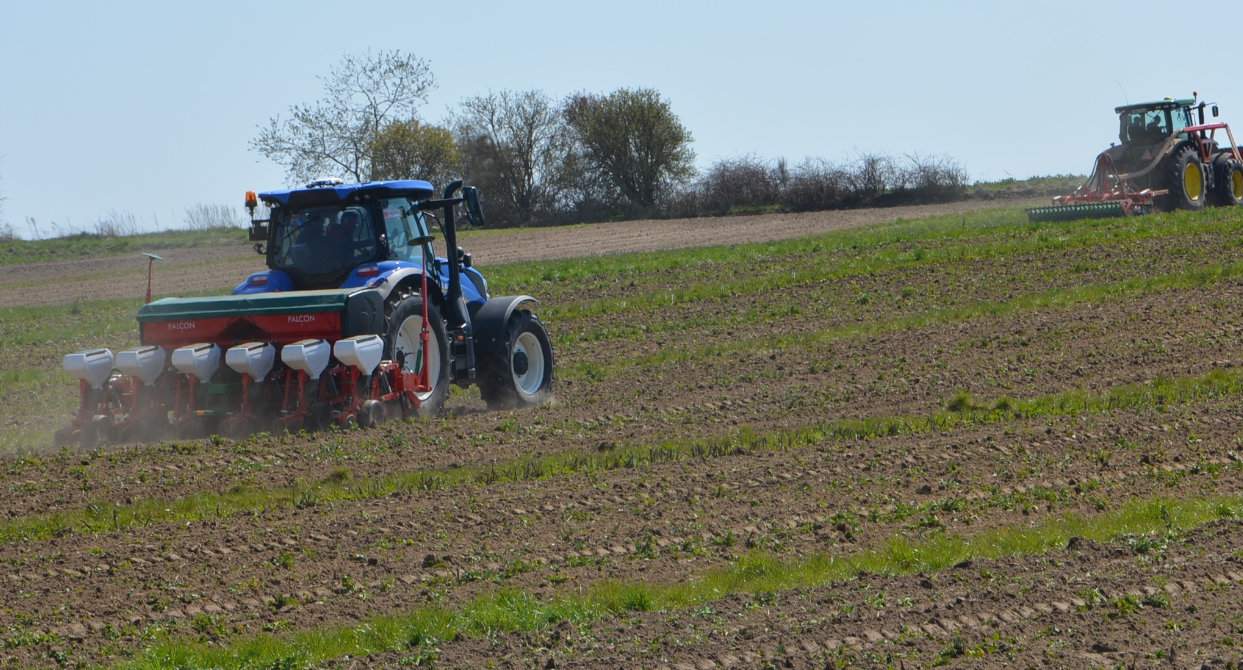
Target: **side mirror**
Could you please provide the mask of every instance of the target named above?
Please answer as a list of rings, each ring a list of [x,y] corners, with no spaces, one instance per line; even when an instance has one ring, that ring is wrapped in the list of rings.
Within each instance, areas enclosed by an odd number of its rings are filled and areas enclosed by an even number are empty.
[[[268,227],[266,223],[258,222],[252,222],[249,231],[249,241],[254,242],[266,242],[268,238]]]
[[[1211,109],[1212,113],[1212,116],[1215,118],[1219,116],[1219,109],[1218,105],[1213,105]]]
[[[473,227],[482,227],[485,225],[482,209],[477,188],[472,186],[462,188],[462,193],[468,219]]]

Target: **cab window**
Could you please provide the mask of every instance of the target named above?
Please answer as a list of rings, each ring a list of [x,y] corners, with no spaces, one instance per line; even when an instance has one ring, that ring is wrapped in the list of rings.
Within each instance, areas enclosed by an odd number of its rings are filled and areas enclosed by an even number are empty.
[[[1123,114],[1122,123],[1125,142],[1145,144],[1159,142],[1172,134],[1171,125],[1170,111],[1166,109],[1153,109],[1151,110],[1135,110]]]
[[[1184,109],[1176,109],[1172,111],[1172,132],[1175,133],[1181,132],[1186,127],[1195,124],[1192,118],[1192,113],[1190,109],[1182,108]]]
[[[410,240],[427,236],[426,224],[421,213],[414,211],[409,200],[404,198],[384,200],[383,214],[386,234],[392,259],[412,262],[422,264],[422,254],[420,245],[411,246]]]

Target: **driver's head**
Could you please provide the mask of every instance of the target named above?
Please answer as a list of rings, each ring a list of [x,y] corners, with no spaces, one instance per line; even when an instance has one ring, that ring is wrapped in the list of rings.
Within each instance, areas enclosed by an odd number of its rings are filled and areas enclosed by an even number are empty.
[[[347,209],[341,213],[339,220],[339,224],[334,228],[333,233],[339,240],[346,240],[353,239],[355,232],[356,226],[361,223],[361,215],[357,210],[351,209]]]

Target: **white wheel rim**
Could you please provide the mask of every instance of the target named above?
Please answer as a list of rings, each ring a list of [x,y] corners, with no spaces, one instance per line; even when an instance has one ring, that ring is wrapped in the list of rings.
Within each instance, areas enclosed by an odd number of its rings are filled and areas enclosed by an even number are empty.
[[[533,397],[538,393],[543,385],[545,373],[545,360],[543,348],[538,338],[532,332],[523,332],[516,338],[511,355],[511,373],[517,390],[526,397]],[[525,371],[520,375],[515,368],[514,362],[519,358],[519,354],[524,355],[527,363]]]
[[[422,361],[421,341],[422,317],[411,316],[406,318],[399,327],[394,345],[394,357],[398,359],[397,353],[404,353],[403,370],[409,372],[418,372]],[[420,402],[430,398],[435,391],[440,376],[441,358],[438,339],[429,327],[428,378],[431,390],[421,393],[415,393]]]

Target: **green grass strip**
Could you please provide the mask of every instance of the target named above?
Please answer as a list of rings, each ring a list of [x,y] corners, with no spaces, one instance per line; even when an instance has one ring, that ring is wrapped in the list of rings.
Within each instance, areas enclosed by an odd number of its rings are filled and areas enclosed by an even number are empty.
[[[282,635],[262,635],[209,645],[186,639],[170,638],[155,643],[134,659],[117,665],[126,670],[150,670],[173,668],[255,669],[260,668],[306,668],[335,659],[402,652],[434,660],[438,641],[532,631],[567,622],[582,624],[637,612],[683,610],[731,597],[823,587],[849,581],[862,574],[897,576],[939,572],[962,562],[1037,555],[1062,549],[1073,536],[1104,543],[1131,536],[1171,536],[1223,519],[1237,520],[1243,517],[1243,496],[1180,499],[1147,498],[1127,502],[1114,511],[1091,516],[1063,515],[1033,525],[1012,525],[967,536],[944,534],[917,541],[897,536],[882,546],[847,555],[820,554],[809,557],[784,559],[772,555],[750,554],[723,568],[711,569],[685,581],[671,584],[636,581],[611,581],[594,584],[583,590],[544,599],[525,591],[507,590],[479,597],[460,609],[427,606],[400,615],[372,617],[351,626],[336,625]]]
[[[1175,273],[1056,289],[1021,295],[1006,301],[983,301],[963,306],[932,310],[894,319],[843,325],[813,332],[793,333],[777,337],[767,333],[747,338],[734,338],[727,342],[686,346],[670,344],[651,354],[619,360],[604,364],[584,360],[559,372],[562,378],[599,381],[620,374],[633,375],[636,370],[707,359],[737,353],[796,349],[810,351],[815,347],[847,339],[874,336],[940,325],[960,323],[984,317],[997,318],[1023,312],[1066,308],[1082,304],[1155,294],[1166,291],[1206,287],[1243,276],[1243,261],[1227,264],[1215,264]]]
[[[176,230],[121,236],[104,236],[84,233],[50,239],[28,240],[7,240],[0,243],[0,266],[15,264],[70,260],[132,254],[144,251],[215,245],[236,244],[240,246],[247,241],[246,229],[221,227],[198,230]],[[45,228],[43,232],[55,232]]]
[[[871,276],[900,270],[1004,259],[1055,251],[1067,251],[1103,245],[1116,246],[1148,240],[1209,234],[1224,236],[1243,230],[1243,216],[1222,221],[1204,219],[1166,226],[1147,225],[1116,229],[1098,225],[1080,226],[1057,235],[1035,234],[1019,238],[1006,237],[999,241],[971,239],[940,247],[901,244],[845,258],[832,258],[821,239],[811,238],[783,246],[790,248],[784,253],[774,253],[759,245],[721,249],[720,272],[710,274],[704,282],[692,272],[687,275],[688,283],[673,287],[637,292],[628,295],[567,304],[551,302],[542,307],[542,315],[550,322],[581,319],[622,312],[648,313],[660,309],[669,309],[690,303],[751,295],[776,295],[794,288],[854,277]],[[650,276],[663,279],[668,275],[656,270],[647,270]]]
[[[986,406],[967,396],[954,398],[947,410],[924,415],[906,415],[834,420],[794,429],[758,434],[747,428],[723,436],[619,447],[609,451],[577,450],[509,460],[489,465],[424,469],[354,480],[331,477],[320,482],[284,487],[203,492],[171,500],[142,500],[129,504],[98,503],[76,510],[14,518],[0,522],[0,543],[47,540],[66,533],[100,534],[161,523],[184,523],[223,519],[234,515],[280,508],[302,508],[344,501],[372,500],[394,495],[602,472],[693,459],[715,458],[732,455],[809,448],[831,442],[953,430],[967,426],[1055,416],[1157,408],[1243,394],[1243,370],[1215,370],[1203,375],[1119,386],[1103,392],[1075,390],[1027,399],[1002,398]]]
[[[825,261],[838,262],[830,256],[868,257],[892,247],[916,253],[917,245],[958,244],[962,248],[1006,240],[1025,241],[1033,238],[1053,244],[1066,240],[1081,240],[1074,244],[1115,244],[1128,241],[1205,233],[1236,232],[1243,223],[1243,210],[1218,208],[1203,212],[1176,212],[1140,217],[1064,222],[1027,222],[1024,210],[1009,208],[930,217],[828,232],[785,240],[758,242],[746,239],[722,239],[715,245],[636,253],[632,252],[536,262],[521,261],[482,268],[495,290],[527,292],[549,285],[563,285],[577,292],[585,284],[610,283],[618,277],[667,276],[671,273],[685,281],[719,266],[739,268],[751,272],[785,268],[789,257],[812,254]]]

